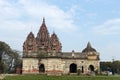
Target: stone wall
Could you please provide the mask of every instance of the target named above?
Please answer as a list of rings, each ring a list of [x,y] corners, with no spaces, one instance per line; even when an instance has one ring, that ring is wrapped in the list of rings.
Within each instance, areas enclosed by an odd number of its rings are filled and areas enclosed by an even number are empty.
[[[47,73],[49,75],[61,75],[61,74],[63,71],[63,67],[61,58],[48,58],[46,59],[42,59],[40,62],[40,63],[45,65],[45,73]]]
[[[96,71],[96,70],[100,71],[100,69],[99,60],[95,60],[79,59],[69,59],[53,58],[45,58],[38,60],[40,59],[34,58],[23,58],[23,70],[22,68],[23,74],[35,73],[39,74],[37,73],[41,73],[41,70],[40,72],[39,67],[41,64],[44,65],[44,69],[45,69],[44,73],[48,75],[56,75],[67,74],[71,73],[70,70],[70,66],[74,65],[76,66],[75,70],[76,68],[76,72],[75,72],[76,74],[78,70],[80,70],[82,74],[86,74],[91,71],[90,66],[90,64],[93,69],[91,70]]]
[[[36,58],[23,58],[23,64],[22,73],[25,74],[35,73],[39,73],[38,64],[38,59]]]

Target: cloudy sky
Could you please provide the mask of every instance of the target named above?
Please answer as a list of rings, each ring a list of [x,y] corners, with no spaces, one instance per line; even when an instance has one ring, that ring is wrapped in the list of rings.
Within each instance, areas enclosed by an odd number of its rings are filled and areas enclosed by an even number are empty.
[[[5,42],[11,46],[11,48],[21,51],[22,51],[22,45],[30,31],[32,31],[35,35],[36,36],[41,25],[43,17],[45,17],[46,24],[50,34],[52,34],[54,30],[58,36],[62,44],[62,51],[66,51],[70,52],[70,51],[74,50],[77,52],[81,52],[86,46],[89,41],[94,49],[95,48],[99,53],[100,51],[100,57],[101,61],[106,60],[106,61],[110,60],[110,62],[113,58],[116,60],[120,60],[120,0],[0,0],[0,40]]]

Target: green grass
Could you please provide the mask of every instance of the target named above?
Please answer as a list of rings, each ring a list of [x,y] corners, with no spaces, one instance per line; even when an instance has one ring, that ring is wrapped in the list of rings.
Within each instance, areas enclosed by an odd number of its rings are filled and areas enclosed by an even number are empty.
[[[39,75],[18,75],[16,76],[6,76],[4,80],[120,80],[120,76],[53,76]]]

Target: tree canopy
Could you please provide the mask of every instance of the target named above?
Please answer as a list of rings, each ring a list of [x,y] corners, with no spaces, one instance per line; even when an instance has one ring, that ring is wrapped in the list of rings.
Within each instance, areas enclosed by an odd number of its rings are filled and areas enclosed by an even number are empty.
[[[8,44],[4,42],[0,41],[0,73],[6,73],[15,72],[16,67],[21,64],[21,61],[20,52],[15,50],[12,50]]]
[[[111,61],[107,62],[100,62],[100,65],[101,71],[109,71],[113,73],[113,74],[117,73],[115,74],[120,74],[120,61],[116,61],[110,62]]]

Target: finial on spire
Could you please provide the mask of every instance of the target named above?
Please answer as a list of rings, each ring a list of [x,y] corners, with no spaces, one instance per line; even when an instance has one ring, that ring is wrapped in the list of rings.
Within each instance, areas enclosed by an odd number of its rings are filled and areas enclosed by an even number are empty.
[[[88,42],[87,47],[90,48],[91,46],[90,42]]]
[[[43,16],[43,23],[45,23],[45,18]]]

